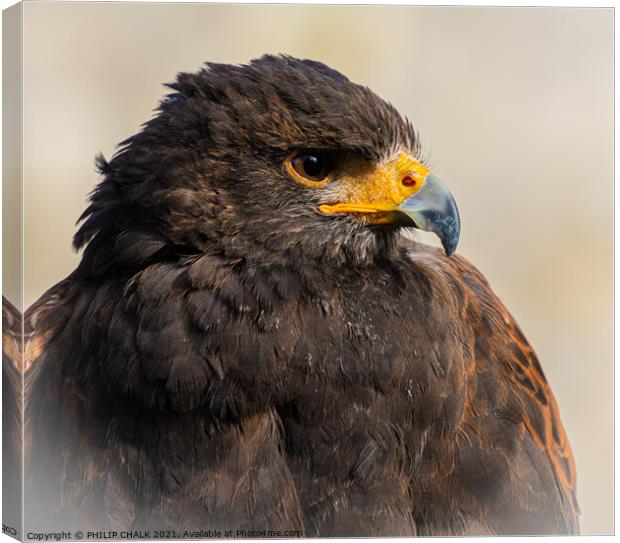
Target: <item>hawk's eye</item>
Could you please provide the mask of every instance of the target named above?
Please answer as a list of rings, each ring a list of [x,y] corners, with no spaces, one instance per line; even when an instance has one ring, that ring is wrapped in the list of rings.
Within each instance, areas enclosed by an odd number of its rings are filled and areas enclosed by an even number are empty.
[[[285,164],[287,172],[296,180],[302,183],[312,186],[319,186],[327,182],[334,169],[334,162],[328,152],[322,151],[297,151],[286,159]]]

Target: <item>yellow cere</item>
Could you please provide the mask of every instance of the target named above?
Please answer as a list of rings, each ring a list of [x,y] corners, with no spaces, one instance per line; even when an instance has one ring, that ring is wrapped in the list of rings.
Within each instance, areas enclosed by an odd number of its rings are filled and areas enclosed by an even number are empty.
[[[430,172],[426,167],[408,154],[402,153],[397,158],[383,164],[368,166],[342,176],[339,181],[342,188],[342,192],[337,203],[320,205],[319,210],[324,214],[347,213],[372,214],[393,212],[407,198],[419,191]]]

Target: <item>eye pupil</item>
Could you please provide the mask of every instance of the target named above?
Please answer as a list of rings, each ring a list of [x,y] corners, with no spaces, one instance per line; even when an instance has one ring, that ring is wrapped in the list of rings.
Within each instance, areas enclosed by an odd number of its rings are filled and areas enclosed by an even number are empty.
[[[306,174],[310,177],[320,177],[323,171],[323,166],[322,161],[320,157],[315,155],[305,155],[303,158],[303,168]]]

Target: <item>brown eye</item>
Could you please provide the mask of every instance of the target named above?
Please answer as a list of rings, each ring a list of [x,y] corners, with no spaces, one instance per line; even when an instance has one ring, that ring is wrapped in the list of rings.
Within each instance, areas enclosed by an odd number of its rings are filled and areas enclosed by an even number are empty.
[[[316,186],[324,184],[328,179],[334,168],[334,163],[329,153],[321,151],[304,151],[297,152],[288,158],[285,164],[288,172],[293,178],[305,184],[312,186]]]

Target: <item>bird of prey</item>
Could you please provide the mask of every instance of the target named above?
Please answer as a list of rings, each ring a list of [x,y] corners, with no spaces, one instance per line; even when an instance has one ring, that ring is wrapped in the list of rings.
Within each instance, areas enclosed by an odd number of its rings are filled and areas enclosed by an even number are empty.
[[[102,179],[92,194],[73,244],[83,252],[79,266],[26,311],[25,363],[25,527],[94,530],[162,530],[180,537],[206,528],[236,535],[359,536],[569,534],[578,533],[574,462],[552,392],[531,345],[479,271],[455,252],[461,224],[454,197],[424,161],[419,137],[411,123],[377,95],[322,63],[285,56],[264,56],[245,65],[208,64],[196,73],[180,73],[154,116],[109,159],[97,159]],[[414,241],[415,228],[436,233],[444,250]]]

